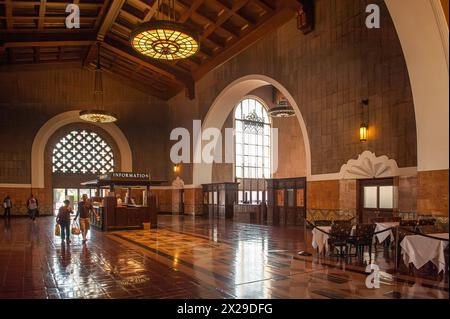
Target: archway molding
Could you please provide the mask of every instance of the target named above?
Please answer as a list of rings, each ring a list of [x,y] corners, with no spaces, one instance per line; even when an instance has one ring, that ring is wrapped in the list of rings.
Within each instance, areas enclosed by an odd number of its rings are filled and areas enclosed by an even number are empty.
[[[268,85],[272,85],[278,89],[286,98],[295,111],[297,119],[299,123],[303,137],[306,157],[306,168],[307,176],[311,175],[311,157],[310,146],[307,129],[299,107],[294,98],[284,86],[273,78],[259,74],[253,74],[239,78],[228,85],[216,98],[212,104],[202,124],[202,130],[210,128],[222,128],[226,119],[233,110],[240,100],[256,89]],[[193,170],[193,182],[194,186],[212,182],[212,164],[200,163],[194,163]],[[196,143],[194,146],[194,153],[201,154],[202,143]]]
[[[31,188],[44,188],[45,186],[44,161],[45,149],[48,142],[51,137],[57,130],[66,125],[74,123],[83,123],[83,121],[79,119],[79,110],[75,110],[62,113],[55,116],[49,120],[40,128],[33,141],[31,156]],[[103,129],[113,138],[116,143],[120,153],[121,163],[121,171],[126,172],[132,172],[132,155],[130,146],[126,137],[116,124],[99,124],[95,123],[95,125]]]

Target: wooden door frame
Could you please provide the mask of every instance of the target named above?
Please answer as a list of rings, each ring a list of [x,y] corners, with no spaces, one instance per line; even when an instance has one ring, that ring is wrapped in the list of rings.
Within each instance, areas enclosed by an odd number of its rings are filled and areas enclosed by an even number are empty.
[[[358,214],[358,222],[363,224],[363,211],[366,210],[376,211],[383,212],[390,212],[390,211],[394,212],[394,208],[390,209],[382,209],[378,208],[374,209],[364,209],[364,205],[363,201],[364,197],[363,192],[364,187],[369,186],[377,186],[377,200],[379,200],[379,186],[394,186],[394,177],[387,177],[389,178],[367,179],[363,179],[357,180],[357,192]],[[377,207],[379,204],[377,201]]]

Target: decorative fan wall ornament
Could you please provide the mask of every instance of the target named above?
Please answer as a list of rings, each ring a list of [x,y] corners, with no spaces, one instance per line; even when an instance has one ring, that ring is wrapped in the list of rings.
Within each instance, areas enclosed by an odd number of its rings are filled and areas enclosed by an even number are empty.
[[[356,179],[379,178],[397,176],[398,174],[398,166],[395,160],[391,159],[384,155],[377,157],[376,154],[369,151],[365,151],[359,155],[357,159],[351,159],[345,164],[341,167],[340,174],[341,178],[346,179]]]

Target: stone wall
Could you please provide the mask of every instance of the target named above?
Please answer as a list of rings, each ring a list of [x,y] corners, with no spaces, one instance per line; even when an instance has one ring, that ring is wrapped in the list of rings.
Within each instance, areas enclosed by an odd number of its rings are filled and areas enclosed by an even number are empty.
[[[312,174],[336,173],[350,159],[367,150],[395,159],[400,167],[417,166],[415,116],[409,78],[400,43],[384,1],[322,0],[317,2],[317,19],[316,30],[305,36],[297,29],[295,20],[290,21],[238,55],[217,68],[196,83],[196,99],[187,101],[182,93],[169,101],[172,127],[192,127],[192,118],[204,119],[214,100],[233,81],[250,74],[262,74],[273,78],[286,88],[298,104],[307,128],[311,151]],[[365,8],[368,3],[380,4],[381,12],[381,29],[369,29],[365,27]],[[361,102],[369,98],[369,140],[365,144],[359,141],[359,126],[363,119]],[[192,165],[184,165],[183,180],[188,184],[192,182]]]
[[[93,72],[81,68],[65,67],[47,69],[44,67],[27,70],[21,69],[0,72],[0,141],[0,184],[31,184],[31,150],[33,141],[39,129],[51,118],[66,111],[91,108],[95,107],[93,92]],[[104,93],[104,108],[117,114],[119,118],[117,124],[128,140],[132,151],[133,163],[133,170],[137,172],[150,172],[153,178],[167,180],[169,175],[168,128],[168,112],[165,102],[110,78],[105,73],[103,79]],[[13,210],[14,215],[25,212],[22,205],[31,191],[39,195],[43,213],[51,213],[52,201],[51,158],[47,154],[45,160],[45,189],[34,189],[15,187],[0,188],[0,198],[6,193],[12,195],[14,203],[19,203]]]
[[[448,204],[449,204],[449,170],[440,170],[436,171],[418,172],[417,181],[417,210],[418,214],[431,215],[439,215],[448,216],[449,212]]]

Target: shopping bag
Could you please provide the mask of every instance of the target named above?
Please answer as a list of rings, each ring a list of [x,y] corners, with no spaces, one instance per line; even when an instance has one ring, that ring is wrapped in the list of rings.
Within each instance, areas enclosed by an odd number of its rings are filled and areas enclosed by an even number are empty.
[[[72,226],[71,231],[72,235],[80,235],[81,232],[79,227],[78,227],[76,223],[75,222]]]
[[[58,224],[56,224],[55,229],[55,236],[60,236],[61,228],[60,230],[60,225]]]

